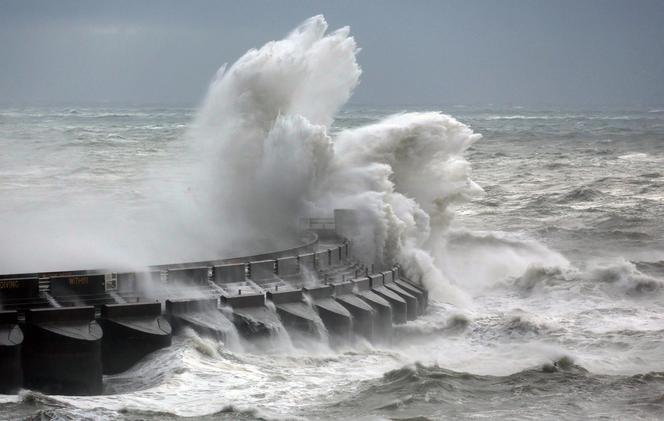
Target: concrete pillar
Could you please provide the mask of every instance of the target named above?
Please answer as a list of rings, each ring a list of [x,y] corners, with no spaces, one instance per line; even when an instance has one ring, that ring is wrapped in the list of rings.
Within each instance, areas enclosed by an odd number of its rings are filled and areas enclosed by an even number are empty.
[[[18,324],[18,315],[16,311],[0,311],[0,394],[12,394],[17,392],[23,385],[23,376],[21,352],[24,336]]]
[[[26,312],[26,323],[25,342],[23,348],[23,360],[24,382],[26,387],[50,394],[79,395],[98,395],[102,393],[102,369],[101,348],[102,330],[95,320],[95,309],[91,307],[82,307],[31,309]]]

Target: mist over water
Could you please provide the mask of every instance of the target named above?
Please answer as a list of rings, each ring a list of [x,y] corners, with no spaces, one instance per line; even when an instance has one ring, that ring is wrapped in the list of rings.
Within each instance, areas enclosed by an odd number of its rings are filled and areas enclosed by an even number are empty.
[[[253,50],[218,72],[200,109],[10,109],[0,112],[0,178],[1,272],[63,269],[101,265],[136,265],[221,256],[277,247],[290,242],[299,216],[329,216],[334,208],[356,208],[362,214],[363,230],[354,240],[354,249],[366,263],[398,261],[410,276],[432,291],[433,303],[425,316],[396,328],[392,344],[376,346],[365,343],[337,350],[320,341],[297,344],[284,334],[268,344],[242,345],[242,350],[190,333],[177,337],[173,346],[150,356],[127,373],[105,378],[107,391],[121,394],[98,397],[46,397],[32,392],[1,399],[2,411],[14,418],[39,413],[49,416],[174,419],[183,416],[236,419],[300,417],[307,419],[380,418],[458,418],[575,419],[589,417],[661,419],[664,412],[664,262],[664,114],[659,110],[555,110],[448,107],[443,113],[426,109],[376,108],[346,105],[362,73],[356,60],[358,48],[347,27],[330,33],[323,17],[313,17],[283,39]]]

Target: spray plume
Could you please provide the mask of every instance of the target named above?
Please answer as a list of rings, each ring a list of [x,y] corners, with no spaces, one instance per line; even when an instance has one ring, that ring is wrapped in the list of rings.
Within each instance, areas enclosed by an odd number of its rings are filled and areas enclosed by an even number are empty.
[[[482,192],[470,179],[470,165],[463,157],[464,151],[480,137],[454,118],[435,112],[398,114],[372,125],[342,131],[332,138],[329,132],[335,113],[350,97],[359,80],[361,72],[356,60],[358,49],[347,27],[326,35],[327,24],[321,15],[306,21],[283,40],[269,43],[257,50],[251,50],[230,67],[222,67],[211,87],[190,134],[194,148],[204,152],[209,162],[198,167],[199,188],[208,200],[204,208],[207,212],[202,218],[211,226],[220,226],[228,238],[228,227],[219,224],[220,218],[236,222],[240,231],[231,236],[239,238],[249,232],[276,237],[292,235],[298,216],[331,214],[334,208],[353,208],[361,214],[363,230],[355,238],[355,249],[366,262],[399,262],[410,276],[435,291],[443,287],[448,299],[451,292],[431,253],[438,247],[443,247],[444,231],[451,218],[450,203]]]

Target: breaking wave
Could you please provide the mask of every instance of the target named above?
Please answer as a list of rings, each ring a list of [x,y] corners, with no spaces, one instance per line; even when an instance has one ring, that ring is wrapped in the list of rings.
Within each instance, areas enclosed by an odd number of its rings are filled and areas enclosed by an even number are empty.
[[[630,296],[651,296],[654,293],[660,294],[664,289],[664,280],[642,273],[635,264],[623,259],[619,260],[606,265],[595,264],[589,268],[585,276],[589,281],[606,284],[621,291]]]
[[[563,290],[579,294],[594,294],[598,292],[613,295],[626,296],[634,298],[653,298],[664,292],[664,280],[640,271],[637,265],[624,259],[615,259],[610,261],[601,261],[590,262],[583,268],[533,265],[527,268],[521,275],[510,278],[500,285],[513,287],[522,293],[529,295],[539,293],[545,293],[556,290]]]
[[[481,137],[452,117],[436,112],[406,113],[391,116],[377,123],[331,134],[331,125],[339,108],[349,99],[362,73],[356,61],[357,47],[347,27],[327,34],[327,24],[321,15],[306,21],[283,40],[270,42],[259,49],[250,51],[230,66],[223,66],[212,84],[189,135],[194,153],[207,158],[207,162],[196,161],[193,193],[199,206],[192,210],[207,229],[198,233],[213,248],[220,248],[219,239],[227,241],[258,233],[272,238],[291,235],[300,217],[308,215],[331,215],[334,208],[351,208],[357,210],[362,220],[362,229],[353,240],[355,253],[365,262],[381,265],[396,261],[401,264],[409,278],[425,285],[437,296],[452,299],[462,296],[438,268],[433,251],[443,244],[442,239],[452,217],[451,205],[483,192],[470,178],[470,165],[462,154]],[[232,227],[219,221],[233,221]]]
[[[336,403],[329,408],[332,412],[353,409],[360,416],[377,413],[387,418],[412,419],[453,419],[475,417],[522,419],[533,419],[534,414],[545,413],[563,419],[577,419],[581,417],[622,416],[631,417],[637,410],[644,419],[656,419],[664,408],[664,373],[656,372],[631,376],[610,376],[594,375],[568,358],[564,357],[551,363],[505,376],[483,376],[449,370],[436,366],[415,365],[388,372],[381,379],[365,382],[360,392]],[[583,399],[583,406],[576,405],[573,416],[569,411],[569,401],[572,394]],[[520,400],[518,414],[514,412],[514,400]]]
[[[493,231],[471,231],[463,229],[454,229],[449,232],[446,238],[446,248],[440,252],[441,266],[449,277],[464,290],[472,294],[511,278],[521,276],[532,266],[568,268],[570,264],[565,257],[536,240],[520,233]]]

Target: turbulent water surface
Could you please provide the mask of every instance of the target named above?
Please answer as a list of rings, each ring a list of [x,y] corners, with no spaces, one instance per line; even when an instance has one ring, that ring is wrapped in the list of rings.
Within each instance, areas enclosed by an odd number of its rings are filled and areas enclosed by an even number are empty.
[[[36,259],[45,267],[69,268],[75,251],[85,247],[87,264],[128,259],[122,249],[140,241],[146,249],[188,258],[169,235],[117,231],[119,225],[151,220],[173,235],[194,230],[211,254],[228,249],[209,250],[204,231],[193,222],[212,217],[187,208],[176,215],[196,218],[178,226],[153,203],[174,192],[210,208],[230,198],[232,187],[201,197],[197,182],[205,177],[242,179],[255,153],[226,140],[246,130],[248,138],[267,139],[263,153],[275,157],[262,161],[254,181],[263,199],[239,198],[241,205],[271,207],[287,212],[293,197],[305,197],[297,210],[330,210],[335,199],[348,206],[358,199],[375,200],[374,210],[394,209],[385,224],[388,239],[395,221],[402,223],[395,249],[386,241],[380,257],[397,259],[436,293],[425,316],[396,328],[391,345],[374,346],[363,342],[338,350],[321,341],[295,344],[284,334],[269,343],[230,347],[187,331],[175,339],[173,346],[150,356],[127,373],[104,378],[107,395],[94,397],[45,396],[32,391],[0,398],[0,419],[26,418],[213,419],[297,418],[304,419],[663,419],[664,410],[664,109],[555,109],[442,106],[381,108],[347,105],[331,118],[348,95],[341,94],[327,107],[303,112],[325,87],[310,81],[273,97],[275,105],[247,118],[240,105],[228,101],[249,84],[289,86],[284,80],[271,81],[268,76],[290,77],[292,72],[273,71],[256,50],[214,86],[203,110],[147,107],[97,107],[7,108],[0,110],[0,224],[3,228],[0,272],[30,270],[23,254],[32,240],[47,239]],[[238,163],[219,162],[192,177],[192,171],[216,159],[191,153],[192,136],[199,140],[195,149],[204,154],[208,143],[222,144],[226,156],[242,157]],[[314,49],[314,58],[354,54],[343,30]],[[292,164],[296,175],[277,179],[298,191],[281,190],[289,203],[270,197],[275,163]],[[279,138],[300,138],[307,148],[278,150]],[[246,76],[256,66],[263,66],[265,82]],[[218,114],[233,116],[234,124],[208,122]],[[248,221],[260,225],[266,216],[259,212]],[[243,207],[219,210],[230,218]],[[367,233],[383,239],[380,226]],[[279,102],[282,94],[288,96],[288,108]],[[156,255],[146,252],[140,259],[151,260]],[[349,93],[356,80],[342,85]],[[425,111],[442,111],[453,119]],[[289,49],[279,44],[272,53]],[[310,27],[298,33],[306,39]]]

